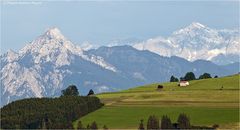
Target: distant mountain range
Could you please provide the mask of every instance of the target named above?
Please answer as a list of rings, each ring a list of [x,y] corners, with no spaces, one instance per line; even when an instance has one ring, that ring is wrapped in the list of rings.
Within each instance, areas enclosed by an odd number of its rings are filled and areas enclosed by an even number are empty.
[[[10,51],[0,56],[1,64],[1,87],[1,106],[15,100],[30,97],[48,97],[59,96],[62,89],[65,89],[68,85],[73,84],[77,85],[82,95],[86,95],[90,88],[96,92],[115,91],[135,86],[156,82],[168,81],[171,75],[174,75],[178,77],[182,76],[189,71],[193,71],[198,76],[205,72],[215,75],[222,76],[237,73],[238,71],[239,63],[235,63],[226,65],[217,65],[209,61],[199,60],[192,62],[176,56],[167,57],[156,54],[147,50],[138,50],[130,46],[124,46],[102,47],[86,51],[79,47],[63,36],[58,28],[51,28],[46,32],[35,40],[28,44],[18,52]]]
[[[136,48],[140,50],[148,50],[163,56],[177,56],[181,57],[190,61],[194,61],[199,59],[208,60],[220,65],[225,65],[231,63],[239,62],[240,48],[240,41],[239,30],[235,29],[236,30],[226,30],[228,29],[220,30],[212,29],[206,26],[196,22],[193,22],[192,24],[184,28],[177,31],[173,32],[171,36],[167,37],[157,37],[132,45]]]

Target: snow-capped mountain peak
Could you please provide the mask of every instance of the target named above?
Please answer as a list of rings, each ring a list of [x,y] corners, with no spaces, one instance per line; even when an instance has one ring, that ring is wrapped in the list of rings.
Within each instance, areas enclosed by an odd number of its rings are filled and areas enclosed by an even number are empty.
[[[50,38],[55,39],[65,39],[65,38],[61,32],[57,27],[54,27],[50,28],[46,31],[44,35]]]
[[[229,54],[235,54],[239,55],[239,52],[237,48],[240,48],[240,43],[239,45],[240,39],[239,34],[239,30],[219,30],[210,28],[202,24],[197,22],[193,22],[188,26],[178,30],[174,32],[168,37],[163,37],[160,39],[158,38],[162,36],[154,38],[138,43],[135,44],[134,47],[140,50],[148,50],[164,56],[178,56],[186,59],[190,61],[192,61],[200,59],[208,60],[212,60],[217,56],[220,54],[228,55]]]
[[[28,50],[32,51],[33,52],[45,53],[50,51],[50,52],[54,51],[58,49],[63,50],[67,50],[73,53],[79,52],[78,53],[82,52],[82,50],[80,47],[76,46],[70,41],[66,38],[64,36],[58,28],[54,27],[47,30],[44,34],[39,36],[37,39],[33,41],[22,49],[23,50],[19,51],[24,53]]]
[[[23,58],[26,54],[30,53],[31,56],[33,56],[34,62],[38,64],[44,62],[51,62],[55,64],[55,65],[59,67],[65,65],[69,65],[71,62],[73,55],[83,58],[85,60],[89,61],[102,67],[109,70],[116,72],[116,68],[109,64],[104,61],[104,59],[98,56],[90,55],[86,55],[84,54],[84,50],[79,46],[78,45],[74,45],[71,41],[64,37],[64,36],[58,28],[52,28],[47,30],[44,34],[40,36],[22,49],[20,50],[20,54]]]
[[[190,28],[196,28],[200,29],[201,28],[205,28],[206,26],[198,22],[194,22],[189,25]]]
[[[211,33],[215,34],[216,33],[215,30],[208,27],[202,24],[197,22],[194,22],[192,23],[186,27],[183,28],[174,32],[173,31],[173,35],[185,34],[186,36],[186,34],[192,36],[196,36],[192,34],[205,33]]]

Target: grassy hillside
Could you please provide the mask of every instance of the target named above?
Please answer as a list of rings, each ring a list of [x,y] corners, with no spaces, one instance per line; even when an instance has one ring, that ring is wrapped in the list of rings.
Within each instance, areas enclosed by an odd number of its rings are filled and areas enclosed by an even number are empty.
[[[161,91],[157,90],[157,86],[159,83],[142,86],[126,90],[120,92],[110,93],[105,93],[97,95],[105,105],[104,107],[100,109],[81,118],[81,120],[85,125],[95,120],[101,128],[104,124],[111,128],[137,128],[139,123],[139,119],[144,119],[145,124],[149,115],[154,114],[160,117],[165,114],[169,115],[172,120],[175,122],[179,113],[185,113],[190,116],[192,124],[197,125],[203,125],[210,126],[214,124],[219,124],[223,128],[235,128],[239,127],[239,75],[235,75],[221,78],[209,79],[190,81],[190,85],[186,87],[179,87],[176,82],[172,83],[161,83],[164,87]]]

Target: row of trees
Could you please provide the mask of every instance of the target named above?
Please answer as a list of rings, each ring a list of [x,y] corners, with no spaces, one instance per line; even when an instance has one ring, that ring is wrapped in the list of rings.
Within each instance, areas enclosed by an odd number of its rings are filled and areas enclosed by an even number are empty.
[[[161,120],[161,124],[158,118],[154,115],[149,116],[146,129],[149,130],[154,129],[154,130],[163,129],[190,129],[191,127],[190,120],[188,116],[185,114],[183,113],[178,116],[178,118],[177,123],[172,123],[170,118],[166,115],[162,116]],[[137,129],[142,130],[144,130],[145,129],[144,125],[143,120],[140,120],[139,128]]]
[[[180,77],[180,81],[182,81],[187,80],[185,81],[196,80],[197,79],[194,73],[192,72],[187,72],[184,77]],[[210,74],[209,73],[205,73],[201,75],[200,75],[198,79],[203,79],[212,78]],[[170,82],[178,82],[179,80],[179,79],[173,76],[170,77]],[[218,78],[217,74],[215,77],[214,75],[214,78]]]
[[[72,85],[66,89],[62,91],[62,95],[57,98],[32,98],[15,101],[1,108],[1,129],[68,129],[72,129],[72,122],[87,114],[100,108],[103,106],[99,98],[92,96],[78,96],[79,94],[76,86]]]
[[[98,128],[98,126],[96,122],[95,121],[93,122],[89,125],[89,123],[85,128],[81,121],[78,121],[77,128],[77,129],[82,130],[97,130]],[[103,130],[108,130],[108,128],[105,124],[103,127]]]

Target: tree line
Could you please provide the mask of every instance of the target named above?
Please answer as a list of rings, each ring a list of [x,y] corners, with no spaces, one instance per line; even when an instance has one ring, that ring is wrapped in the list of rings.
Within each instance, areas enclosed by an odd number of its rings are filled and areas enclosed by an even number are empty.
[[[62,91],[62,96],[55,98],[32,98],[15,101],[1,108],[1,129],[69,129],[73,128],[72,123],[74,121],[85,115],[102,107],[104,105],[100,101],[100,99],[94,96],[80,96],[76,86],[72,85],[66,89]]]
[[[191,125],[190,120],[190,119],[186,114],[183,113],[179,114],[179,115],[176,123],[172,123],[171,119],[166,115],[163,115],[160,121],[157,116],[153,115],[150,115],[148,119],[146,127],[145,128],[143,120],[140,120],[140,123],[138,129],[141,130],[158,130],[163,129],[161,130],[168,129],[215,129],[219,126],[217,125],[213,125],[212,127],[202,126],[195,126]]]
[[[220,126],[216,124],[215,123],[212,127],[206,126],[199,126],[191,125],[189,116],[188,116],[184,113],[180,113],[178,117],[176,123],[173,123],[170,118],[166,115],[163,115],[160,121],[158,117],[154,115],[150,115],[147,121],[147,123],[148,124],[144,125],[144,121],[145,120],[141,119],[138,127],[138,130],[155,130],[178,129],[186,130],[187,129],[213,129],[211,130],[216,129]],[[91,124],[87,124],[87,126],[84,126],[81,121],[78,121],[77,125],[77,129],[82,130],[97,130],[98,128],[98,126],[96,122],[94,120]],[[108,127],[105,125],[103,125],[102,129],[104,130],[108,130]]]
[[[81,121],[78,121],[77,125],[77,129],[80,130],[97,130],[98,128],[98,126],[96,122],[94,120],[91,124],[87,124],[87,126],[84,126]],[[105,125],[103,125],[102,129],[104,130],[108,130],[108,127]]]
[[[211,74],[207,73],[205,73],[199,76],[199,78],[196,78],[195,74],[192,72],[187,72],[184,77],[180,77],[179,79],[176,77],[172,75],[170,78],[170,82],[179,82],[179,80],[182,81],[187,81],[199,79],[205,79],[212,78]],[[218,78],[217,74],[215,77],[214,75],[214,78]]]

